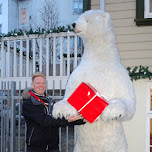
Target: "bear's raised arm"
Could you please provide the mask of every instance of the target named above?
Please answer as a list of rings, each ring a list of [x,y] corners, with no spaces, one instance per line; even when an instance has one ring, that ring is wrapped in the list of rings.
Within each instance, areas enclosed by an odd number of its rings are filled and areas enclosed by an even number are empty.
[[[116,120],[128,120],[132,118],[135,112],[136,106],[136,99],[134,90],[133,85],[133,83],[131,81],[129,76],[128,75],[127,71],[124,70],[121,74],[118,75],[119,78],[114,80],[115,86],[116,86],[113,93],[113,99],[112,97],[109,101],[109,106],[106,107],[101,116],[101,119],[105,121]]]

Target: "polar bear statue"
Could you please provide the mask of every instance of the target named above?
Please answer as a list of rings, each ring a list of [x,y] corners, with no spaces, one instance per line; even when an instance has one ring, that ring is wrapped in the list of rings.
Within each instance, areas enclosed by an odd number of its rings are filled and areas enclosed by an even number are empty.
[[[80,63],[75,69],[70,76],[67,83],[64,98],[58,102],[54,105],[53,116],[57,118],[62,116],[66,117],[69,115],[76,115],[77,111],[66,101],[79,85],[83,82],[91,84],[98,92],[106,96],[109,104],[102,113],[96,122],[90,123],[88,122],[84,125],[77,126],[76,133],[77,134],[76,143],[74,148],[74,152],[127,152],[128,150],[122,122],[126,120],[130,120],[133,116],[135,112],[136,105],[134,88],[127,71],[120,63],[120,58],[117,47],[116,42],[115,36],[113,30],[112,20],[109,13],[98,10],[90,10],[83,13],[79,18],[73,25],[75,32],[83,39],[84,45],[84,53]]]

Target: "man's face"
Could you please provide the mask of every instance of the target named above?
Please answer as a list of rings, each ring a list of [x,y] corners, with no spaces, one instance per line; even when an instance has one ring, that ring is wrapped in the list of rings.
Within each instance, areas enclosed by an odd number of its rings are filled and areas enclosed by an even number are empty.
[[[43,95],[46,89],[46,81],[44,77],[40,76],[38,77],[36,77],[31,85],[31,86],[36,93],[40,95]]]

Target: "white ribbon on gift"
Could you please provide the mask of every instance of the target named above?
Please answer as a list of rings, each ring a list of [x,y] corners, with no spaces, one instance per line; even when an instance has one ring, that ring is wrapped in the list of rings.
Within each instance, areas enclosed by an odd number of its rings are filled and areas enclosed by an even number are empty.
[[[104,99],[105,101],[106,99],[107,98],[98,92],[96,92],[96,93],[84,106],[80,109],[77,111],[79,112],[85,108],[93,99],[97,96]]]
[[[77,112],[79,112],[87,106],[97,95],[95,94],[83,107]]]
[[[103,99],[106,103],[107,101],[108,100],[106,96],[103,95],[98,92],[96,92],[96,95]]]

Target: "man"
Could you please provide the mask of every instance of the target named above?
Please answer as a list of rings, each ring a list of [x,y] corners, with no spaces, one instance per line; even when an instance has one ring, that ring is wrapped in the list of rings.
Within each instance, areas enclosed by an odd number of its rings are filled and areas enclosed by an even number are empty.
[[[39,72],[38,72],[33,75],[32,79],[32,83],[31,85],[32,89],[27,89],[23,91],[22,98],[23,96],[22,115],[24,116],[27,126],[27,133],[26,138],[27,148],[27,152],[59,152],[58,143],[59,143],[58,136],[58,128],[60,127],[74,125],[78,125],[85,124],[81,115],[75,116],[69,116],[67,120],[63,118],[64,119],[54,119],[52,116],[53,102],[47,96],[45,92],[46,88],[46,78],[44,74]]]

